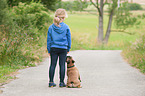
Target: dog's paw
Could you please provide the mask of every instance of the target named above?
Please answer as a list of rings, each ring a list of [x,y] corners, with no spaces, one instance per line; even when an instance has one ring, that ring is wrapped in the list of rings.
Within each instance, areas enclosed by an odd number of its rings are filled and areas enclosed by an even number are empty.
[[[67,86],[65,87],[70,88],[71,88],[73,87]]]
[[[76,87],[72,86],[65,86],[68,88],[82,88],[82,85],[81,87],[80,85]]]
[[[78,88],[83,88],[80,86],[80,85],[76,87]]]

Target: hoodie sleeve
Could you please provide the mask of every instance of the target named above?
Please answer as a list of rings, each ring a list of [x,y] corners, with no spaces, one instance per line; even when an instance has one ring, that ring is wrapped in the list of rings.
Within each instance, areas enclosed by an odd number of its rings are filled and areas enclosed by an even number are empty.
[[[47,47],[48,53],[50,53],[51,41],[51,33],[50,35],[51,31],[51,28],[49,27],[47,35]]]
[[[71,48],[71,33],[69,27],[67,30],[67,35],[68,47],[67,52],[69,52]]]

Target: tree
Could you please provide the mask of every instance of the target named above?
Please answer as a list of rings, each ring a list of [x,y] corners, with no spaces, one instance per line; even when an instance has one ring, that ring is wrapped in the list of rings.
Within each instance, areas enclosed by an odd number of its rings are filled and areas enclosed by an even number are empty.
[[[53,10],[56,8],[54,7],[55,3],[57,3],[58,1],[62,1],[60,0],[8,0],[8,2],[9,6],[13,7],[11,6],[16,6],[20,3],[19,2],[25,3],[29,3],[33,1],[36,2],[40,2],[45,5],[48,9]]]
[[[97,0],[96,1],[96,3],[91,0],[90,1],[97,9],[99,13],[99,23],[98,38],[98,42],[102,44],[103,43],[107,43],[110,35],[112,22],[114,13],[115,9],[116,11],[117,5],[118,0],[99,0],[101,1]],[[110,5],[109,6],[109,12],[108,10],[109,14],[109,18],[108,27],[106,33],[105,38],[103,38],[104,33],[103,32],[103,12],[104,10],[103,9],[106,4]],[[100,1],[100,5],[99,3]]]
[[[109,19],[108,26],[105,37],[104,42],[107,43],[110,35],[112,22],[115,9],[117,8],[117,0],[112,0],[113,5],[112,3],[109,11]]]
[[[55,5],[58,2],[62,0],[41,0],[42,4],[46,5],[47,8],[51,10],[55,10]],[[37,0],[38,1],[38,0]],[[40,1],[40,0],[39,1]]]
[[[140,25],[142,20],[143,18],[144,20],[144,14],[142,15],[132,16],[132,13],[129,11],[131,10],[129,5],[131,5],[129,3],[125,2],[121,4],[123,5],[117,9],[119,10],[115,12],[115,16],[114,21],[116,22],[114,22],[117,29],[118,31],[118,29],[121,30],[117,32],[123,32],[131,35],[135,33],[125,32],[126,29],[131,27],[136,26],[136,27]]]

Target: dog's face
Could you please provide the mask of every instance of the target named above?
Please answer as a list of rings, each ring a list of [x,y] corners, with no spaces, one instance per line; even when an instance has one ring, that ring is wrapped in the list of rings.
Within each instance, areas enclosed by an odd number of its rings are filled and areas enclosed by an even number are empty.
[[[70,64],[75,63],[75,62],[71,56],[67,56],[66,60],[67,64]]]

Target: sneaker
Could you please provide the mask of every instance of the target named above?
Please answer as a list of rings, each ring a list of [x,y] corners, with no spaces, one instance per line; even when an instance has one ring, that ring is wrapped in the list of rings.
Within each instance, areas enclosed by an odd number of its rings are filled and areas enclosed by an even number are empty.
[[[55,87],[57,85],[55,83],[51,82],[49,83],[49,87]]]
[[[60,82],[59,87],[66,87],[65,83],[64,82]]]

